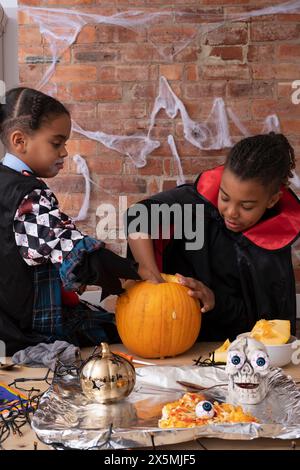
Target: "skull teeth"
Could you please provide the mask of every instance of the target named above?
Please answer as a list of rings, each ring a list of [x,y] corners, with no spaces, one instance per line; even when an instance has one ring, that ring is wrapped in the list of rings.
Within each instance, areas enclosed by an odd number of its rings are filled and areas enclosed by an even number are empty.
[[[254,389],[258,387],[260,385],[256,383],[236,383],[237,386],[244,389]]]

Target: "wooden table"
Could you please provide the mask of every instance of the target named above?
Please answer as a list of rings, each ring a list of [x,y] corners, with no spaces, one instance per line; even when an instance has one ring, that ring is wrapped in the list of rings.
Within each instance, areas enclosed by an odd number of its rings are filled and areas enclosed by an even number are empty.
[[[202,438],[195,441],[187,442],[180,444],[159,447],[156,449],[181,450],[202,450],[206,449],[211,450],[252,450],[256,449],[275,450],[290,450],[293,448],[300,449],[300,439],[295,441],[276,439],[255,439],[251,441],[230,440],[211,438]],[[220,343],[196,343],[192,349],[183,355],[172,358],[161,360],[150,360],[148,361],[156,364],[177,365],[193,365],[193,360],[200,356],[207,357],[209,352],[214,350]],[[11,435],[3,445],[3,449],[28,450],[34,450],[34,442],[37,442],[37,450],[51,449],[50,447],[40,442],[30,426],[27,425],[22,428],[23,436]],[[44,377],[47,370],[42,368],[37,368],[17,367],[10,371],[4,371],[0,370],[0,382],[8,384],[17,378],[25,377],[36,378]],[[296,380],[300,380],[300,367],[292,364],[283,368],[287,375],[291,375]],[[122,345],[119,344],[110,346],[113,351],[120,351],[127,352],[126,348]],[[32,384],[42,390],[46,390],[47,386],[44,382],[33,382]],[[82,350],[82,358],[88,357],[91,352],[92,348],[86,348]],[[10,363],[10,358],[7,358],[7,362]],[[32,383],[26,383],[29,387]]]

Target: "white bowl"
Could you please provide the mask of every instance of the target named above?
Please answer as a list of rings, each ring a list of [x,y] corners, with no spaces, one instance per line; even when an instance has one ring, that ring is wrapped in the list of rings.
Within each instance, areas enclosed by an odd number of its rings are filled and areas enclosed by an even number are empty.
[[[293,343],[298,340],[295,336],[291,336],[288,342],[284,344],[278,345],[265,345],[270,359],[270,365],[274,367],[282,367],[290,363],[292,358],[292,354],[296,351],[293,347]]]

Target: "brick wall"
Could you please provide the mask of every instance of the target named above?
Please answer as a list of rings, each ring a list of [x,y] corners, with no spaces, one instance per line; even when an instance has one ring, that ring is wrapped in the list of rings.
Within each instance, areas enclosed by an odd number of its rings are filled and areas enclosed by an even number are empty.
[[[205,13],[209,12],[211,23],[225,16],[283,3],[283,1],[233,0],[118,0],[19,0],[19,4],[34,6],[70,8],[109,16],[117,12],[140,9],[158,11],[166,8],[185,12],[184,16],[176,14],[169,24],[155,24],[150,29],[142,28],[138,32],[115,26],[89,24],[83,28],[76,41],[60,60],[51,81],[58,85],[58,97],[68,106],[77,122],[88,130],[100,130],[112,134],[128,135],[148,131],[150,114],[158,91],[159,76],[164,75],[177,95],[184,103],[192,120],[204,121],[208,114],[215,96],[221,96],[253,134],[260,132],[265,116],[277,112],[283,130],[299,154],[300,146],[300,106],[291,103],[292,82],[300,79],[300,14],[294,14],[257,17],[250,20],[232,23],[207,34],[202,34],[205,21]],[[119,194],[128,195],[129,204],[159,190],[172,187],[176,184],[177,172],[166,138],[169,133],[173,134],[187,179],[192,180],[201,170],[222,163],[226,150],[201,151],[183,139],[181,118],[170,120],[162,111],[158,117],[152,136],[161,141],[161,146],[149,156],[147,166],[137,170],[128,158],[93,141],[76,134],[68,145],[70,156],[79,153],[85,157],[93,179],[100,187],[93,187],[88,219],[78,225],[91,235],[95,235],[97,221],[96,210],[101,202],[117,203]],[[21,83],[33,86],[38,83],[49,64],[50,52],[37,27],[25,13],[19,13],[19,66]],[[84,179],[76,173],[75,165],[70,159],[64,170],[50,184],[57,194],[65,211],[72,215],[78,213],[83,197]],[[194,40],[171,60],[162,57],[152,43],[171,47],[192,36],[197,26],[199,31]],[[232,124],[231,133],[236,138],[242,137]],[[112,243],[114,249],[120,252],[120,246]],[[296,270],[297,279],[300,284],[300,270]],[[300,175],[300,162],[297,169]]]

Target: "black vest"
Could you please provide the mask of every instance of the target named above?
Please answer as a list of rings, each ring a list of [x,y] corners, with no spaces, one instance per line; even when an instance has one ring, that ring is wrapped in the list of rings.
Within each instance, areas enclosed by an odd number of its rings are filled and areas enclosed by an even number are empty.
[[[26,176],[1,164],[0,165],[0,340],[4,341],[6,346],[6,355],[11,355],[16,351],[31,344],[35,344],[39,342],[43,339],[41,335],[32,333],[32,313],[34,289],[33,288],[33,268],[27,265],[20,255],[15,240],[13,228],[14,216],[24,196],[35,189],[43,189],[47,188],[46,184],[38,179],[34,176]]]

